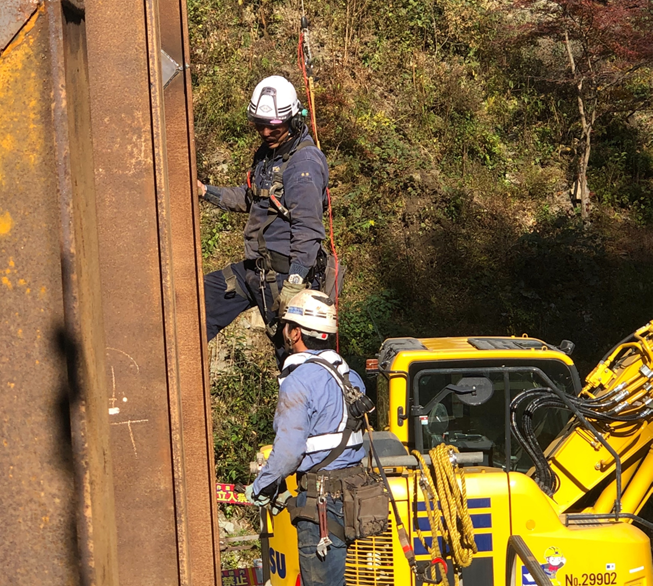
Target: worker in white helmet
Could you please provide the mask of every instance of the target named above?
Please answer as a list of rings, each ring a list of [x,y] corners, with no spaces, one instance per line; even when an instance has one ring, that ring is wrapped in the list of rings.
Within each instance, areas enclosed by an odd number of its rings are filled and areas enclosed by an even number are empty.
[[[360,463],[366,454],[363,447],[362,423],[352,414],[345,393],[353,388],[364,393],[365,388],[362,380],[332,348],[337,327],[334,303],[326,294],[306,289],[291,299],[283,316],[283,336],[290,355],[286,360],[279,379],[280,386],[278,403],[274,419],[275,440],[270,456],[253,484],[247,487],[248,500],[260,506],[269,506],[275,515],[288,503],[291,519],[297,529],[300,567],[303,586],[344,586],[346,544],[343,517],[342,480],[364,473]],[[285,487],[284,478],[297,472],[299,490],[297,498],[291,498]],[[327,526],[321,528],[315,495],[320,491],[325,498]],[[362,410],[374,407],[370,401]],[[315,485],[319,476],[321,488]]]
[[[256,86],[247,110],[248,118],[264,141],[256,153],[245,184],[238,187],[214,187],[198,181],[201,197],[224,210],[248,213],[249,217],[245,230],[245,260],[204,276],[208,340],[213,338],[242,312],[252,307],[258,307],[276,349],[278,364],[282,365],[285,355],[281,333],[277,327],[280,311],[295,294],[306,288],[318,288],[324,270],[325,256],[321,246],[325,233],[322,217],[327,204],[328,165],[323,154],[316,146],[304,122],[306,114],[291,83],[281,76],[270,76]]]

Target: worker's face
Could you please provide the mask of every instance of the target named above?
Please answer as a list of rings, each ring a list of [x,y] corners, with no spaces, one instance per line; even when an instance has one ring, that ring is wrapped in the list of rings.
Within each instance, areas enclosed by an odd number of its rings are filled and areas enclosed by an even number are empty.
[[[290,127],[289,123],[282,123],[284,124],[272,125],[267,125],[255,124],[256,129],[262,139],[270,149],[275,149],[282,145],[289,137],[289,131]]]

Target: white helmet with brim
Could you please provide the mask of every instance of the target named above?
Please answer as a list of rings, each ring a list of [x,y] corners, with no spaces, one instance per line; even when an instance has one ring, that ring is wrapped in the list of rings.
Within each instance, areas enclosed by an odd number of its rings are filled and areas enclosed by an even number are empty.
[[[254,89],[247,113],[248,119],[255,124],[275,125],[290,121],[300,111],[301,107],[295,88],[288,80],[281,76],[273,76],[263,79]]]
[[[337,325],[335,305],[329,296],[319,291],[307,289],[300,292],[290,300],[282,317],[283,321],[295,323],[300,326],[302,333],[308,336],[320,339],[327,339],[328,335],[337,333]]]

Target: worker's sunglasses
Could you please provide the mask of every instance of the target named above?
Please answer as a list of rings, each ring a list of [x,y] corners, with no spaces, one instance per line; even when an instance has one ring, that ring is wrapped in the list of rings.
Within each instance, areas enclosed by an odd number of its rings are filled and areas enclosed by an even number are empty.
[[[250,123],[258,130],[268,129],[273,130],[282,128],[283,123],[275,124],[266,124],[255,122]]]

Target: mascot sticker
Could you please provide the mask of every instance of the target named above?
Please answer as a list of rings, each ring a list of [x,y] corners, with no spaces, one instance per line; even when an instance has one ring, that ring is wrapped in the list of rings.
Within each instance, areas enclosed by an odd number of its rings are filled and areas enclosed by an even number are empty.
[[[557,578],[557,573],[566,564],[566,559],[557,547],[551,546],[545,551],[544,556],[546,563],[540,565],[549,578],[553,586],[560,586],[560,582]],[[528,571],[525,566],[522,566],[522,586],[534,586],[536,582]]]

